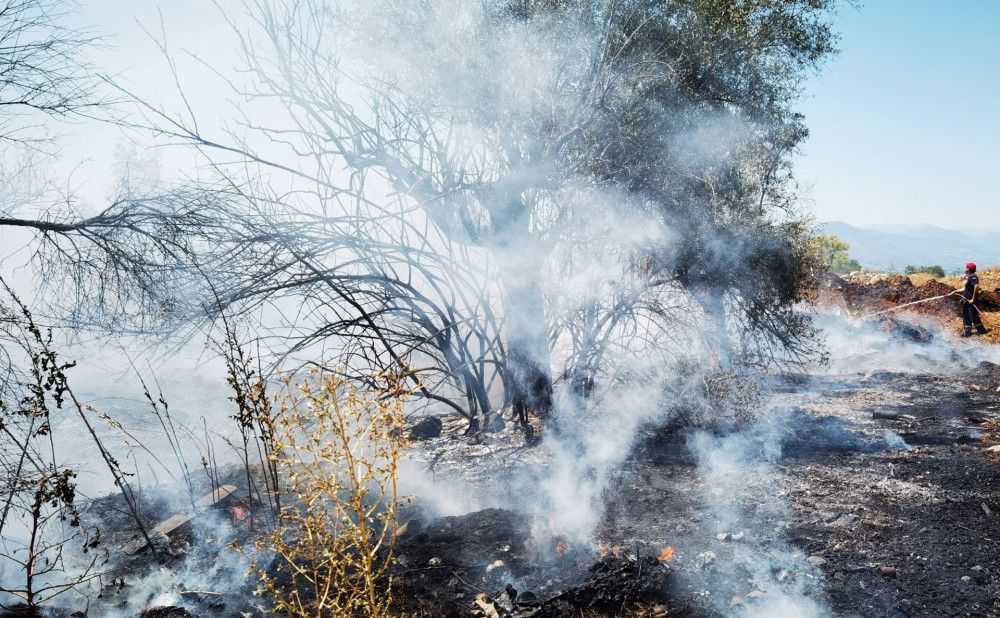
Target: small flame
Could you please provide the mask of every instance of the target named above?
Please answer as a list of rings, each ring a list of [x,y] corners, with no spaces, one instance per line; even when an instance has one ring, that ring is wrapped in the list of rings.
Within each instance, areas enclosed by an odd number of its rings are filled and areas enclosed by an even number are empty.
[[[674,548],[671,546],[667,546],[662,548],[658,556],[658,560],[661,562],[668,562],[672,560],[674,556],[675,552]]]
[[[555,546],[555,552],[559,557],[565,554],[567,550],[567,545],[563,540],[559,540]]]

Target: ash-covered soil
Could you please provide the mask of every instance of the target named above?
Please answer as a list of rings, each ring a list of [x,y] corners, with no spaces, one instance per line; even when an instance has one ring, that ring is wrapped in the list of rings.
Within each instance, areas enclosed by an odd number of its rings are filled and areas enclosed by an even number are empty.
[[[658,601],[676,616],[998,616],[1000,607],[1000,366],[975,360],[976,349],[937,341],[940,350],[912,364],[923,369],[851,371],[848,363],[837,372],[774,377],[768,386],[767,415],[759,427],[734,435],[645,433],[636,452],[614,476],[603,497],[607,508],[591,547],[579,547],[576,571],[609,550],[626,558],[658,556],[664,548],[671,548],[669,584]],[[442,474],[455,459],[441,454],[450,448],[482,450],[483,460],[463,474],[501,503],[531,502],[533,487],[513,469],[545,467],[540,452],[476,445],[438,448],[432,458]],[[502,590],[505,575],[518,589],[523,572],[501,573],[493,582],[482,582],[478,590]],[[499,481],[485,470],[522,457]],[[535,547],[526,563],[535,564],[552,549]],[[931,343],[896,333],[919,350]],[[500,553],[479,559],[480,564],[503,558]],[[477,588],[474,584],[462,591],[469,600]]]
[[[782,489],[790,506],[788,535],[797,547],[820,560],[831,605],[836,614],[874,616],[1000,616],[1000,454],[987,450],[1000,440],[1000,368],[987,362],[959,377],[906,373],[880,373],[861,377],[843,397],[845,404],[839,415],[868,437],[887,431],[902,437],[911,448],[907,450],[884,449],[871,452],[820,450],[782,461]],[[809,410],[811,395],[790,395]],[[836,394],[824,394],[823,406],[836,406]],[[853,405],[852,397],[871,396],[867,405]],[[831,380],[813,379],[819,386]]]
[[[990,451],[1000,440],[1000,367],[985,362],[959,377],[918,373],[890,372],[777,380],[773,404],[784,411],[780,454],[774,457],[772,472],[741,488],[711,486],[680,439],[651,440],[618,479],[602,533],[620,543],[671,542],[681,548],[674,565],[690,596],[720,615],[739,614],[751,596],[766,598],[775,584],[755,573],[754,556],[767,555],[783,542],[800,552],[814,571],[799,571],[775,559],[763,558],[767,570],[778,570],[778,577],[812,578],[805,591],[835,616],[1000,616],[1000,448]],[[738,530],[732,529],[732,512],[719,512],[720,503],[739,510]],[[715,492],[719,501],[707,501],[701,496]],[[712,552],[713,562],[705,566],[704,552]]]
[[[646,426],[628,460],[610,471],[599,506],[582,499],[574,507],[600,515],[593,537],[563,535],[546,509],[541,486],[552,460],[546,446],[524,447],[511,426],[481,442],[465,442],[446,421],[444,435],[418,444],[402,474],[416,499],[402,508],[396,568],[397,595],[403,615],[532,617],[581,616],[1000,616],[1000,366],[975,359],[991,357],[975,345],[955,346],[936,332],[915,338],[903,327],[883,328],[860,346],[865,355],[809,375],[775,375],[765,384],[764,416],[739,432],[666,431]],[[243,490],[194,527],[172,536],[164,551],[118,559],[115,575],[90,608],[118,608],[169,603],[201,616],[263,616],[260,598],[251,598],[253,584],[225,571],[246,567],[227,558],[230,542],[247,536],[246,510],[239,507]],[[105,522],[105,543],[115,551],[130,535],[127,517],[110,497],[89,506],[87,516]],[[144,511],[152,523],[172,511],[168,505],[147,501]],[[167,595],[149,585],[153,573],[170,583]],[[878,361],[885,349],[896,350],[892,363]],[[240,485],[237,474],[225,480]]]

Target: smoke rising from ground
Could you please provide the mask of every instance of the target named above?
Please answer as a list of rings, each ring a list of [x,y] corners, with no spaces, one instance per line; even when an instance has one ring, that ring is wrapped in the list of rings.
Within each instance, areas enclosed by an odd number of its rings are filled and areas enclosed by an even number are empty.
[[[788,32],[786,40],[759,45],[760,66],[730,66],[726,18],[684,3],[649,6],[640,2],[316,2],[250,3],[255,24],[239,34],[247,65],[236,83],[238,129],[224,139],[204,135],[192,109],[178,117],[137,101],[156,135],[197,152],[211,181],[181,187],[129,169],[113,217],[172,222],[170,240],[182,248],[178,264],[132,286],[105,319],[116,328],[148,328],[146,316],[162,328],[197,320],[208,324],[228,312],[256,321],[278,359],[341,365],[361,376],[412,364],[421,371],[413,392],[438,405],[430,411],[463,413],[476,436],[501,414],[524,425],[529,410],[544,418],[546,466],[522,479],[531,499],[508,504],[537,517],[541,535],[559,535],[589,546],[603,514],[605,492],[647,428],[665,425],[681,416],[734,432],[738,411],[709,382],[722,372],[753,380],[747,367],[789,351],[805,358],[810,331],[788,310],[803,276],[795,267],[795,219],[783,184],[787,154],[801,136],[801,127],[785,106],[798,72],[826,48],[826,32]],[[743,447],[734,433],[718,442],[703,436],[691,442],[707,480],[737,491],[745,474],[767,475],[770,437]],[[143,257],[167,227],[113,241]],[[797,561],[780,548],[750,567],[762,579],[773,566]],[[705,496],[705,505],[735,527],[742,514]],[[452,494],[439,510],[454,512],[483,502]],[[156,573],[141,585],[143,598],[172,586]],[[100,317],[102,295],[80,286],[76,294]],[[754,70],[774,70],[774,93],[739,85],[766,83]],[[438,493],[423,476],[409,482],[416,493]],[[98,265],[96,286],[113,297],[111,285]],[[810,604],[792,589],[779,602]],[[193,230],[176,213],[199,214]],[[771,61],[768,50],[783,46],[788,56]],[[730,96],[745,97],[744,105],[724,103]]]

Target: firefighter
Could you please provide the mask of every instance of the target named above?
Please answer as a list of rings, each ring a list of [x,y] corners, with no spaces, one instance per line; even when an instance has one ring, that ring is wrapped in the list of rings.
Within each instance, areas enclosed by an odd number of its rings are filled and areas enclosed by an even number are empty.
[[[973,333],[973,327],[975,327],[975,332],[980,335],[986,333],[987,329],[983,325],[980,311],[975,304],[980,290],[979,279],[976,273],[977,267],[975,263],[970,262],[966,264],[965,274],[966,278],[965,285],[963,289],[953,291],[952,294],[958,294],[962,300],[962,314],[964,325],[963,337],[971,337]]]

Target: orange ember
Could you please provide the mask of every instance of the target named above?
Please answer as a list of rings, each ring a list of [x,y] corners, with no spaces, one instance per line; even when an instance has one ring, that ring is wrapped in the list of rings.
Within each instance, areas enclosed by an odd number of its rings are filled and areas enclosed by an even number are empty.
[[[668,546],[663,548],[662,548],[658,556],[658,560],[662,562],[667,562],[672,560],[675,552],[673,546]]]

